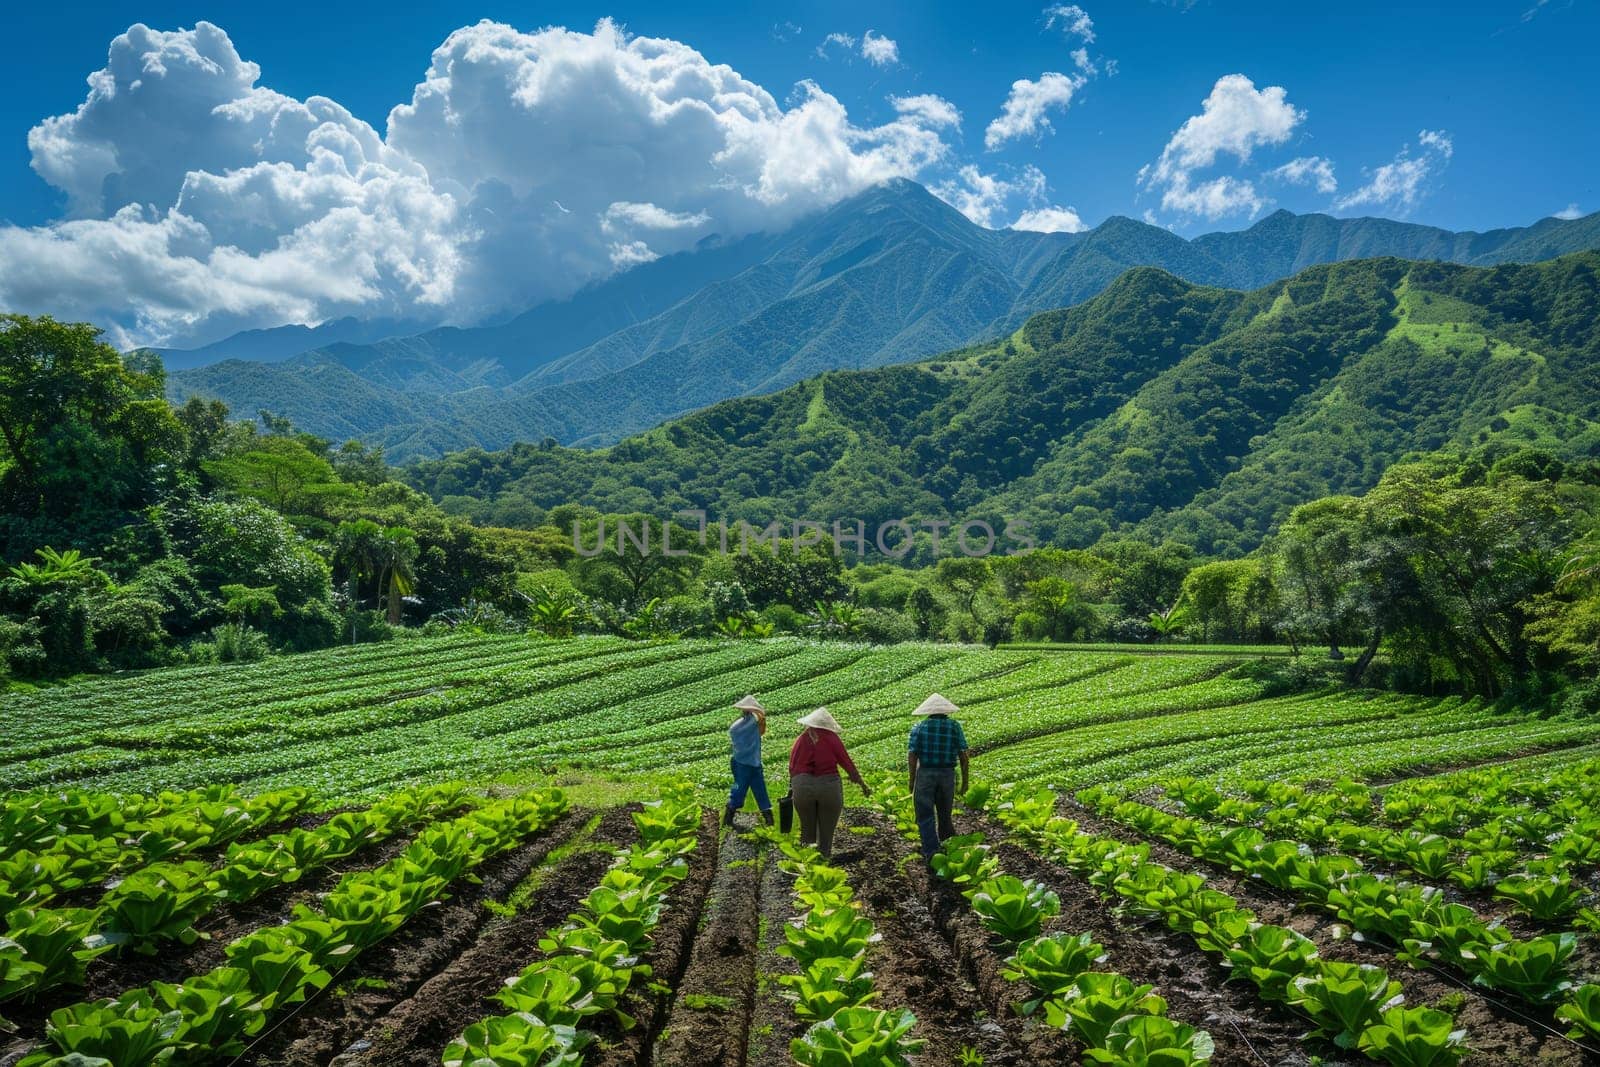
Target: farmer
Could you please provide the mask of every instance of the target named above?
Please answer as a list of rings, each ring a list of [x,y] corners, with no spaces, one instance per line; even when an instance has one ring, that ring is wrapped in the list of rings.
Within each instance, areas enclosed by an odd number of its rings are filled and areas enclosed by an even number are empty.
[[[729,727],[732,752],[731,765],[733,782],[723,822],[724,826],[733,827],[735,814],[743,805],[747,791],[753,791],[762,819],[769,825],[773,823],[771,805],[764,776],[761,748],[761,742],[767,728],[765,708],[754,695],[747,695],[733,705],[741,714]]]
[[[840,739],[841,726],[823,706],[798,720],[804,729],[792,747],[789,760],[790,789],[795,811],[800,823],[800,840],[802,844],[814,844],[825,858],[831,855],[834,832],[843,809],[843,790],[838,768],[843,767],[849,778],[869,797],[872,792],[862,779]]]
[[[923,859],[929,862],[945,840],[954,835],[952,808],[956,792],[955,771],[958,764],[961,772],[960,792],[965,793],[969,786],[969,766],[968,747],[962,726],[949,716],[958,710],[949,700],[937,693],[930,695],[913,713],[923,718],[911,728],[908,745],[908,770]]]

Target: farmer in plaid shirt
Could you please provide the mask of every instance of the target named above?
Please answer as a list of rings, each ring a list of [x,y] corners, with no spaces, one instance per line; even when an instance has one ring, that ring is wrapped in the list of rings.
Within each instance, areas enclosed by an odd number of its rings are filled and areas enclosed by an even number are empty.
[[[952,811],[956,791],[955,772],[958,765],[961,773],[960,791],[965,794],[969,785],[968,745],[961,725],[948,716],[959,709],[938,693],[928,697],[913,713],[924,718],[912,727],[908,745],[908,768],[922,855],[928,863],[943,841],[954,835]]]

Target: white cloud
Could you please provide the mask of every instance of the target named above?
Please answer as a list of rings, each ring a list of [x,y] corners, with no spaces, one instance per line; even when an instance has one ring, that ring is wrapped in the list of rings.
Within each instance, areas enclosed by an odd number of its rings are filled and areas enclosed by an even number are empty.
[[[1020,196],[1030,204],[1037,202],[1048,191],[1044,173],[1032,165],[1025,166],[1015,177],[1009,178],[983,173],[977,166],[969,164],[960,168],[955,177],[933,186],[930,190],[979,225],[993,229],[1011,197]]]
[[[627,242],[614,242],[609,247],[609,257],[612,264],[620,269],[625,269],[658,259],[659,255],[649,248],[645,242],[636,240]]]
[[[1025,79],[1015,81],[1000,113],[986,128],[985,145],[991,151],[996,150],[1009,140],[1037,135],[1052,128],[1047,113],[1054,108],[1067,109],[1074,94],[1085,83],[1081,76],[1070,76],[1057,72],[1046,72],[1036,81]]]
[[[68,198],[69,218],[31,228],[0,225],[0,307],[97,321],[121,343],[202,343],[238,329],[379,313],[463,323],[563,295],[625,266],[691,247],[710,232],[730,236],[775,228],[892,177],[916,177],[949,154],[942,135],[955,110],[935,96],[904,98],[893,121],[873,128],[854,125],[839,100],[807,81],[782,106],[762,87],[678,41],[628,36],[607,20],[587,34],[554,27],[529,34],[487,21],[458,30],[440,45],[410,101],[392,110],[384,135],[327,98],[293,99],[259,84],[260,69],[240,56],[224,31],[208,23],[167,34],[136,25],[112,42],[108,59],[77,110],[42,121],[28,137],[35,170]]]
[[[1564,209],[1554,213],[1553,217],[1564,220],[1573,220],[1583,217],[1584,212],[1580,210],[1579,206],[1576,202],[1572,202]]]
[[[1026,231],[1078,233],[1088,228],[1073,207],[1053,206],[1024,210],[1009,228]]]
[[[932,93],[901,97],[891,97],[890,102],[899,114],[914,118],[931,130],[946,127],[959,128],[962,121],[961,113],[952,103]]]
[[[1444,131],[1431,131],[1424,129],[1418,133],[1418,142],[1427,148],[1431,148],[1439,152],[1445,159],[1449,159],[1453,154],[1453,140],[1449,134]]]
[[[699,227],[710,221],[710,215],[705,212],[689,213],[678,213],[669,211],[654,204],[619,201],[610,205],[602,215],[601,228],[609,231],[631,225],[642,228],[666,230]]]
[[[861,55],[875,66],[892,66],[900,60],[897,42],[885,36],[876,34],[872,29],[867,29],[861,40]]]
[[[1094,43],[1095,39],[1092,19],[1081,6],[1056,4],[1046,8],[1044,12],[1047,28],[1053,28],[1059,23],[1064,33],[1081,37],[1085,43]]]
[[[1265,208],[1270,201],[1260,195],[1251,181],[1230,176],[1221,176],[1192,185],[1186,174],[1165,189],[1161,206],[1166,210],[1210,220],[1243,213],[1253,216]]]
[[[836,45],[848,51],[852,51],[856,48],[857,38],[849,34],[838,32],[828,34],[818,46],[815,53],[821,58],[827,58],[829,46]]]
[[[1162,190],[1162,206],[1165,210],[1212,219],[1245,211],[1254,214],[1268,203],[1248,180],[1234,177],[1218,177],[1195,184],[1193,172],[1213,166],[1220,155],[1228,154],[1245,163],[1257,147],[1284,144],[1306,115],[1289,103],[1284,87],[1272,86],[1257,90],[1250,78],[1238,73],[1220,77],[1203,103],[1201,112],[1188,118],[1171,137],[1158,160],[1140,171],[1139,182],[1147,188]]]
[[[1292,184],[1313,185],[1318,193],[1331,194],[1338,190],[1332,162],[1324,157],[1312,156],[1297,158],[1267,172],[1266,177]]]
[[[1392,161],[1371,171],[1367,184],[1336,201],[1335,207],[1342,210],[1362,206],[1375,206],[1398,212],[1410,210],[1425,194],[1426,181],[1443,168],[1453,153],[1453,141],[1449,134],[1442,131],[1421,130],[1418,135],[1420,154],[1413,155],[1411,145],[1404,146]]]
[[[859,55],[874,65],[883,67],[896,65],[899,60],[898,42],[871,29],[867,29],[859,39],[855,35],[842,32],[829,33],[817,47],[816,53],[819,58],[828,59],[830,47],[836,46],[847,52],[855,52],[859,40]]]

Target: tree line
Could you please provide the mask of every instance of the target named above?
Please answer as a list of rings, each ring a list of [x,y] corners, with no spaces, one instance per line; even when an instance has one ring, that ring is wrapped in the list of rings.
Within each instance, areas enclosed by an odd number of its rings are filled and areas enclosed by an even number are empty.
[[[1600,465],[1530,448],[1425,455],[1391,466],[1364,496],[1332,495],[1299,506],[1249,554],[1209,558],[1184,541],[1109,533],[1085,548],[1046,544],[1023,553],[935,558],[923,534],[904,562],[857,561],[826,537],[808,544],[781,537],[730,553],[669,518],[561,503],[520,528],[484,525],[445,511],[358,441],[333,446],[268,413],[237,420],[220,403],[193,398],[175,408],[163,398],[160,362],[117,353],[89,326],[7,315],[0,322],[0,662],[9,680],[29,682],[89,672],[238,659],[450,628],[565,635],[600,631],[649,640],[691,635],[742,639],[794,632],[822,639],[1286,644],[1303,655],[1309,680],[1544,699],[1560,693],[1587,706],[1600,651]],[[677,550],[644,552],[599,530],[621,521]]]

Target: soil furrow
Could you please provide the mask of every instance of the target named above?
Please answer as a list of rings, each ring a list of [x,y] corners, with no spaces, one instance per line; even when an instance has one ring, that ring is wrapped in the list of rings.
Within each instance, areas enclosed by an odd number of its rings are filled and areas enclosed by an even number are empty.
[[[965,1050],[977,1051],[986,1067],[1021,1067],[1040,1062],[1065,1062],[1035,1059],[1042,1050],[1038,1042],[1025,1050],[992,1015],[990,1008],[966,976],[958,957],[941,935],[924,899],[905,867],[920,865],[916,860],[904,865],[897,857],[909,854],[904,849],[898,853],[880,839],[894,831],[877,829],[860,843],[859,858],[847,862],[856,892],[883,939],[872,950],[869,962],[879,994],[878,1008],[912,1010],[919,1022],[913,1034],[927,1043],[915,1060],[920,1066],[957,1067]]]
[[[722,837],[720,862],[707,906],[707,919],[694,944],[692,956],[674,995],[672,1005],[651,1060],[658,1067],[743,1067],[755,999],[757,948],[760,927],[762,872],[770,849],[753,835],[730,832]]]
[[[484,924],[474,943],[405,998],[391,1006],[368,1025],[364,1033],[331,1062],[342,1067],[437,1067],[443,1048],[469,1025],[505,1009],[489,998],[509,979],[540,957],[539,938],[562,923],[605,873],[612,862],[614,848],[636,839],[630,808],[609,810],[587,835],[580,830],[550,851],[567,853],[535,867],[509,895],[517,910],[509,914],[497,914]]]
[[[651,967],[652,979],[632,984],[619,1007],[638,1022],[633,1028],[619,1033],[614,1027],[597,1029],[598,1040],[584,1055],[585,1067],[645,1067],[667,1015],[671,993],[683,979],[719,862],[719,814],[712,808],[703,813],[696,849],[688,855],[689,873],[668,891],[665,907],[650,938],[652,945],[641,961]]]
[[[1085,831],[1124,841],[1149,843],[1151,860],[1177,869],[1205,874],[1209,886],[1226,893],[1257,914],[1260,921],[1290,928],[1314,941],[1324,959],[1380,966],[1403,985],[1409,1004],[1447,1007],[1466,1032],[1471,1051],[1463,1063],[1482,1066],[1529,1063],[1564,1067],[1588,1062],[1583,1049],[1533,1017],[1536,1011],[1489,998],[1466,983],[1434,970],[1412,970],[1397,960],[1392,952],[1370,942],[1353,940],[1348,927],[1253,880],[1240,877],[1100,817],[1069,799],[1066,812]]]
[[[484,863],[476,872],[477,882],[461,880],[451,887],[451,896],[421,910],[395,934],[368,949],[323,992],[274,1023],[236,1062],[251,1065],[323,1065],[348,1048],[376,1019],[446,967],[475,940],[491,913],[484,905],[486,901],[502,901],[556,848],[587,822],[588,812],[572,810],[554,825],[522,845]]]

